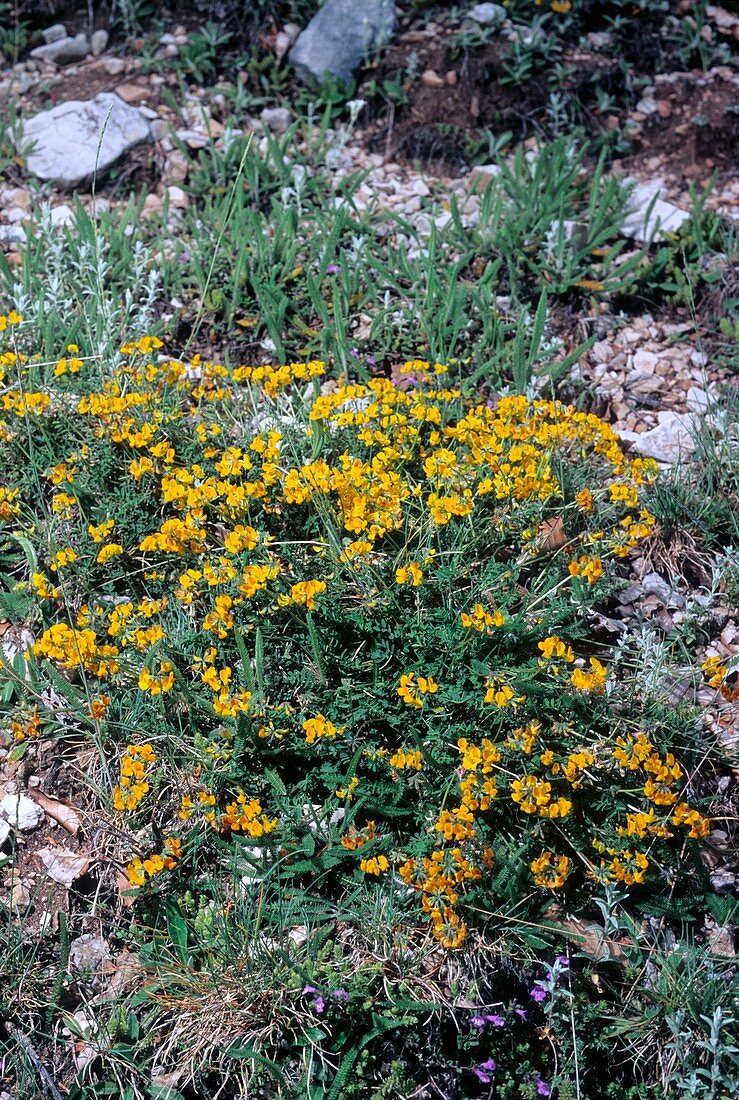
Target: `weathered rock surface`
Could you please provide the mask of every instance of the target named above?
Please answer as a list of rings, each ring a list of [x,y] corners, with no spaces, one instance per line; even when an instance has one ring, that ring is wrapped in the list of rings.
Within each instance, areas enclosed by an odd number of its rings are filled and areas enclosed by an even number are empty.
[[[91,51],[94,57],[100,56],[105,50],[107,46],[109,37],[108,32],[103,29],[93,31],[90,40]]]
[[[72,100],[34,116],[24,123],[22,143],[35,143],[34,151],[27,157],[27,168],[38,178],[53,181],[63,186],[73,187],[106,170],[128,150],[139,143],[150,139],[149,124],[140,111],[127,105],[116,94],[102,93],[90,101]]]
[[[502,5],[495,3],[486,2],[477,4],[463,15],[465,21],[469,20],[488,27],[495,27],[500,26],[507,20],[507,11]]]
[[[106,940],[101,936],[93,934],[84,934],[72,940],[70,948],[70,961],[75,970],[94,970],[110,958],[110,949]]]
[[[647,242],[664,239],[665,234],[677,232],[690,217],[689,213],[661,198],[664,192],[660,179],[635,186],[629,198],[626,217],[621,228],[622,235],[639,242]]]
[[[695,449],[694,433],[695,429],[695,417],[691,414],[683,414],[670,411],[658,412],[658,425],[649,431],[641,433],[627,431],[618,431],[618,435],[624,440],[630,442],[633,450],[646,457],[652,458],[661,463],[671,464],[689,456]]]
[[[46,44],[49,44],[64,39],[68,37],[65,24],[57,23],[41,31],[41,36]]]
[[[30,52],[30,56],[36,60],[44,60],[53,62],[59,65],[68,64],[83,60],[86,58],[91,49],[90,42],[85,34],[79,34],[73,37],[65,37],[56,39],[34,49]]]
[[[388,42],[394,33],[397,19],[394,0],[327,0],[298,38],[289,55],[290,63],[302,78],[322,80],[326,74],[348,83],[361,63],[375,50]]]
[[[278,108],[264,108],[260,113],[259,117],[262,123],[269,129],[279,134],[285,133],[289,128],[292,122],[292,113],[286,108]]]
[[[44,813],[36,803],[27,796],[22,794],[10,794],[5,796],[0,804],[0,810],[11,826],[21,831],[29,831],[40,825],[44,818]]]

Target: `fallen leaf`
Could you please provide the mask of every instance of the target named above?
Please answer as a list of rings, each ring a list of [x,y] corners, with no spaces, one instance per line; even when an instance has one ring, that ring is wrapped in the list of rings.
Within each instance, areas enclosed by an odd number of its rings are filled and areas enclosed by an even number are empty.
[[[135,893],[127,876],[123,871],[118,870],[115,877],[116,885],[121,903],[125,907],[129,907],[133,905],[135,901]]]
[[[553,922],[566,937],[583,953],[595,961],[610,961],[622,964],[626,957],[626,950],[630,945],[628,938],[616,940],[605,935],[602,928],[596,924],[566,917],[555,904],[546,911],[546,918]]]
[[[28,793],[32,798],[50,818],[58,823],[72,835],[76,835],[81,825],[81,820],[75,809],[67,804],[36,789],[29,789]]]
[[[46,847],[38,850],[38,855],[47,871],[48,875],[55,881],[68,888],[72,883],[89,869],[92,859],[87,855],[75,853],[62,847]]]
[[[566,545],[569,542],[561,516],[557,516],[543,521],[539,528],[540,543],[542,550],[556,550]]]

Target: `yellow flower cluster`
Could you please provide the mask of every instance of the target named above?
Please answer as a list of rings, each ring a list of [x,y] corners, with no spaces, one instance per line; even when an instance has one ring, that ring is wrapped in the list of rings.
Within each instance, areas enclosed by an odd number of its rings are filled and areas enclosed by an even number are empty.
[[[467,927],[455,909],[466,882],[478,880],[481,876],[481,870],[468,861],[459,847],[435,850],[430,857],[406,860],[399,868],[398,872],[403,881],[422,895],[422,909],[430,917],[436,938],[446,947],[458,948],[467,936]],[[482,857],[483,864],[490,866],[493,855],[487,850]]]
[[[260,801],[255,798],[248,798],[246,794],[240,790],[237,795],[236,799],[227,805],[220,821],[220,831],[242,832],[254,838],[258,838],[273,832],[278,823],[277,818],[269,818],[263,811]]]
[[[182,843],[178,838],[171,836],[165,839],[163,853],[154,853],[142,860],[138,855],[128,865],[126,869],[127,878],[131,886],[138,887],[144,885],[147,877],[152,878],[163,870],[173,870],[182,854]]]
[[[555,795],[551,783],[534,775],[526,775],[513,781],[511,787],[511,798],[524,813],[549,818],[564,818],[569,814],[572,808],[572,802],[564,797]]]
[[[389,765],[398,770],[402,770],[409,769],[417,771],[422,771],[422,753],[418,750],[408,750],[401,748],[391,755],[388,760]]]
[[[302,722],[302,727],[305,733],[306,744],[312,744],[317,740],[325,738],[332,739],[343,732],[343,728],[338,728],[328,719],[322,714],[318,714],[313,717],[307,719]]]
[[[141,745],[129,744],[121,760],[119,781],[113,792],[113,806],[118,811],[132,812],[151,789],[147,777],[156,761],[156,755],[151,744],[146,743]]]
[[[461,624],[466,629],[473,629],[480,633],[485,633],[489,631],[491,627],[501,628],[505,623],[505,618],[498,609],[493,609],[492,614],[481,604],[477,602],[469,612],[460,612],[460,618]]]
[[[331,778],[328,794],[350,802],[361,780],[363,795],[378,774],[400,794],[428,790],[446,750],[432,723],[454,722],[456,684],[444,688],[446,652],[436,661],[413,651],[390,669],[403,732],[379,735],[362,754],[360,722],[350,738],[322,712],[316,685],[274,688],[269,678],[278,661],[266,646],[267,688],[260,682],[259,635],[275,625],[299,635],[307,610],[311,637],[345,612],[385,610],[392,600],[421,614],[427,600],[457,637],[459,652],[483,657],[469,667],[483,731],[457,741],[450,802],[438,802],[424,824],[429,855],[403,861],[399,876],[418,894],[440,942],[456,948],[467,932],[459,912],[467,889],[494,861],[486,833],[500,808],[537,842],[526,858],[536,887],[553,891],[576,879],[576,830],[590,791],[603,778],[639,778],[645,802],[622,817],[596,841],[602,860],[591,874],[632,884],[642,882],[650,865],[637,840],[672,836],[670,826],[701,838],[710,825],[680,794],[684,773],[672,754],[658,752],[644,734],[622,737],[616,747],[569,716],[542,733],[543,716],[528,720],[539,690],[566,695],[567,715],[590,712],[609,682],[606,664],[579,651],[528,612],[521,574],[540,558],[560,569],[557,591],[579,603],[613,564],[654,531],[655,521],[642,506],[643,488],[655,475],[654,463],[625,457],[612,430],[598,418],[559,403],[508,395],[491,407],[449,385],[443,366],[412,360],[397,384],[385,378],[318,389],[323,363],[230,368],[197,359],[188,367],[176,362],[124,362],[97,392],[74,400],[75,437],[89,437],[49,469],[54,517],[64,517],[66,545],[46,555],[30,586],[41,600],[58,601],[61,591],[48,577],[91,572],[115,594],[83,606],[74,625],[51,624],[32,649],[36,655],[107,681],[105,689],[168,698],[136,700],[151,713],[208,714],[193,742],[203,760],[179,806],[179,820],[260,839],[279,828],[247,781],[223,797],[203,786],[216,761],[236,760],[246,730],[250,767],[289,739],[306,756],[356,751]],[[132,536],[123,508],[111,515],[105,499],[88,515],[84,477],[96,452],[93,439],[113,449],[125,490],[148,503]],[[511,569],[501,585],[480,576],[477,546],[466,573],[449,569],[456,538],[470,531],[499,536]],[[124,754],[113,803],[121,812],[134,810],[148,791],[155,760],[151,746],[129,746]],[[22,438],[21,416],[47,413],[48,395],[24,389],[4,402],[3,438]],[[181,851],[171,846],[129,865],[129,880],[136,885],[174,865]],[[558,471],[569,462],[593,470],[592,484],[568,500]],[[361,830],[347,824],[340,845],[352,853],[376,838],[374,822]],[[389,872],[396,857],[369,851],[358,867],[373,879]],[[16,521],[20,508],[17,490],[0,490],[0,520]],[[543,538],[543,517],[564,514],[562,541]],[[148,337],[124,348],[126,355],[149,357],[161,344]],[[716,661],[704,667],[710,683],[723,687],[728,671]],[[129,586],[118,561],[125,549],[132,585],[151,581],[150,597]],[[111,695],[98,695],[90,704],[96,721],[106,717]],[[446,594],[441,577],[450,573],[464,578]],[[507,656],[525,650],[525,674]],[[42,605],[44,614],[63,614],[59,603]],[[65,355],[62,389],[75,362]],[[437,680],[406,668],[432,668]],[[177,630],[188,639],[179,653]]]
[[[316,579],[301,581],[293,584],[289,595],[280,595],[277,602],[279,606],[288,606],[292,604],[304,606],[311,611],[316,610],[316,597],[324,592],[327,586],[324,581]]]
[[[418,587],[422,584],[423,578],[423,572],[419,564],[412,560],[408,565],[399,567],[396,571],[395,576],[395,580],[398,585],[404,585],[409,584],[413,587]]]
[[[0,487],[0,522],[10,522],[18,516],[20,512],[20,505],[18,499],[20,495],[19,490]]]
[[[34,739],[39,736],[41,728],[41,720],[35,707],[30,716],[24,716],[22,720],[15,720],[10,723],[10,730],[14,741],[19,742],[29,739]]]
[[[419,709],[423,708],[425,704],[425,696],[438,693],[438,685],[432,677],[418,676],[414,673],[408,673],[401,676],[397,692],[398,696],[409,706]]]
[[[369,875],[374,875],[378,877],[389,869],[390,865],[388,858],[381,853],[380,855],[361,860],[359,865],[362,872]]]
[[[538,857],[531,862],[530,866],[534,876],[535,885],[547,889],[557,889],[562,887],[570,873],[572,864],[570,859],[562,854],[558,856],[549,851],[545,851]]]
[[[138,686],[141,691],[154,695],[166,694],[172,690],[175,680],[173,667],[170,661],[160,661],[156,676],[146,666],[141,669],[138,679]]]
[[[93,630],[87,629],[76,630],[65,623],[57,623],[45,630],[42,636],[31,648],[34,655],[48,658],[68,669],[81,668],[100,678],[112,675],[118,671],[119,664],[116,658],[120,652],[117,647],[99,643],[97,636]]]

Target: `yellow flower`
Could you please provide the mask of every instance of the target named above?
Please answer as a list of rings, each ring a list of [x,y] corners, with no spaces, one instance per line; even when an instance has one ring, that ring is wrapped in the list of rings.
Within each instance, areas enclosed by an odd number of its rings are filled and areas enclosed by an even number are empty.
[[[605,666],[592,656],[589,660],[590,668],[589,672],[579,668],[574,669],[570,678],[572,686],[579,691],[595,695],[602,695],[605,691],[608,672]]]
[[[319,713],[313,717],[307,719],[302,722],[302,727],[305,733],[307,743],[312,744],[318,739],[322,738],[333,739],[344,731],[345,727],[338,728],[328,719],[324,715]]]
[[[113,543],[109,543],[101,548],[97,555],[96,560],[99,564],[104,564],[112,558],[121,555],[123,552],[123,547],[121,544]]]
[[[35,572],[31,574],[31,582],[36,593],[40,598],[44,599],[57,598],[61,593],[61,589],[57,586],[52,586],[44,574]]]
[[[49,567],[52,571],[56,572],[77,560],[77,554],[72,548],[68,547],[57,552],[54,556]]]
[[[112,530],[115,524],[115,519],[109,518],[97,526],[91,525],[87,528],[90,536],[95,543],[103,543]]]
[[[418,771],[422,771],[422,753],[417,750],[407,751],[403,749],[398,749],[395,753],[390,756],[387,763],[392,767],[398,770],[410,769]]]
[[[395,575],[395,580],[398,585],[405,585],[410,581],[412,587],[419,587],[422,583],[423,577],[423,573],[420,566],[417,562],[413,561],[406,566],[402,566],[397,569]]]
[[[556,889],[563,886],[571,870],[571,860],[564,855],[556,856],[547,851],[531,862],[530,866],[534,876],[535,885],[548,889]]]
[[[485,703],[492,703],[500,709],[504,709],[509,706],[515,709],[520,702],[524,701],[525,696],[516,696],[512,688],[508,685],[502,682],[497,676],[486,683],[486,692],[484,698]]]
[[[415,673],[401,675],[397,693],[406,704],[420,710],[424,705],[426,695],[438,692],[438,685],[431,676],[426,677],[422,676],[416,677]]]
[[[360,861],[360,870],[369,875],[379,876],[388,870],[390,865],[387,857],[383,855],[375,856]]]
[[[303,582],[298,582],[292,585],[290,595],[284,595],[278,596],[278,606],[288,606],[293,604],[306,606],[309,611],[315,610],[315,598],[326,590],[326,583],[320,580],[314,579]]]
[[[154,695],[168,693],[174,687],[174,675],[172,663],[166,661],[161,661],[158,676],[153,676],[151,672],[146,666],[141,669],[138,680],[139,690]]]
[[[461,612],[460,617],[462,625],[465,629],[473,629],[480,633],[487,632],[490,627],[502,627],[505,623],[505,619],[499,610],[495,609],[492,614],[485,609],[482,604],[476,603],[473,607],[470,612]]]

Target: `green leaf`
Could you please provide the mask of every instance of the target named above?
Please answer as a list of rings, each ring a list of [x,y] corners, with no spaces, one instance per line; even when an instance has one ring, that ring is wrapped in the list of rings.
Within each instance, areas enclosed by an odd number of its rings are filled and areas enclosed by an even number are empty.
[[[189,965],[190,955],[188,948],[188,932],[187,925],[177,900],[172,896],[164,897],[163,906],[169,935],[178,959],[184,965]]]

